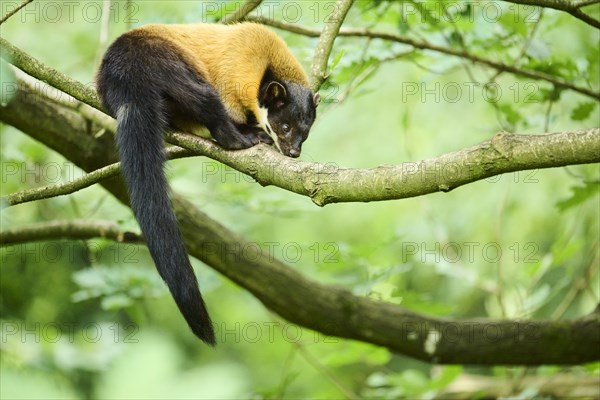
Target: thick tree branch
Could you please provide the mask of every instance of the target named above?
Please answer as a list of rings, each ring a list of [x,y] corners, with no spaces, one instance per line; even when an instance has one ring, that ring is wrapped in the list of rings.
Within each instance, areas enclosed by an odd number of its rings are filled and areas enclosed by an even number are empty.
[[[250,242],[221,226],[211,230],[206,216],[178,196],[175,205],[184,236],[195,239],[187,242],[189,253],[202,260],[251,292],[269,308],[290,321],[330,335],[359,340],[387,347],[402,354],[437,363],[510,364],[535,365],[540,362],[566,364],[600,359],[600,319],[597,314],[575,321],[520,321],[475,319],[471,320],[453,320],[428,317],[408,311],[398,306],[352,295],[350,291],[310,281],[292,269],[263,252],[258,260],[245,258],[241,251],[233,253],[230,249],[244,249]],[[585,347],[579,341],[586,341]]]
[[[383,201],[420,196],[440,191],[447,192],[464,185],[500,174],[524,170],[559,167],[578,164],[600,162],[600,129],[596,128],[575,132],[566,132],[543,135],[518,135],[498,133],[492,139],[468,148],[426,160],[366,169],[353,169],[302,161],[283,156],[264,144],[244,151],[226,151],[211,141],[195,136],[179,133],[167,133],[168,141],[191,151],[173,148],[167,153],[171,159],[195,154],[210,157],[252,177],[263,186],[273,185],[304,196],[309,196],[316,205],[323,206],[329,203]],[[118,163],[93,172],[74,181],[48,187],[30,189],[0,198],[7,206],[71,193],[116,175],[118,171]],[[30,86],[21,86],[22,90],[29,92]],[[43,96],[42,92],[35,92],[39,96]]]
[[[325,286],[310,281],[264,252],[258,259],[253,255],[252,260],[246,259],[243,252],[235,252],[230,250],[243,248],[248,242],[213,221],[177,196],[174,203],[185,237],[197,237],[187,243],[190,253],[212,266],[255,294],[265,305],[291,321],[327,334],[381,345],[419,359],[439,363],[515,364],[538,365],[541,359],[543,363],[569,364],[597,360],[600,356],[600,318],[596,313],[575,321],[448,320],[428,317],[407,311],[397,306],[355,296],[343,289]],[[71,221],[56,221],[51,223],[40,224],[0,233],[0,244],[5,245],[37,240],[109,238],[120,241],[140,241],[136,234],[121,232],[116,225],[103,222]]]
[[[476,319],[470,320],[453,320],[433,318],[410,312],[398,306],[352,295],[349,291],[311,281],[272,257],[266,250],[258,256],[240,250],[249,244],[248,240],[230,231],[201,212],[180,196],[173,194],[173,205],[190,253],[251,292],[268,307],[290,321],[330,335],[359,340],[387,347],[394,351],[423,360],[444,364],[452,363],[496,365],[501,364],[520,364],[525,365],[581,363],[600,359],[600,318],[597,313],[575,321],[521,321]],[[91,171],[114,162],[113,144],[108,135],[96,137],[83,117],[40,96],[28,96],[22,93],[16,95],[8,105],[0,105],[2,119],[64,155],[85,170]],[[103,181],[104,186],[120,200],[126,203],[125,190],[119,180]]]
[[[263,0],[246,0],[246,2],[241,5],[235,12],[230,14],[223,17],[220,22],[224,24],[230,24],[238,22],[242,20],[250,13],[255,9],[260,6]]]
[[[517,4],[535,6],[563,11],[570,14],[574,17],[596,28],[600,28],[600,21],[591,17],[581,10],[582,7],[588,6],[597,3],[597,0],[591,1],[587,0],[579,1],[557,0],[503,0],[501,1]]]
[[[170,142],[208,156],[252,177],[263,185],[274,185],[302,195],[310,196],[314,203],[321,206],[331,203],[380,201],[413,197],[440,191],[447,192],[465,184],[504,173],[524,170],[556,167],[577,164],[600,162],[600,128],[536,136],[498,133],[492,139],[466,149],[422,161],[365,169],[347,169],[334,166],[300,161],[288,158],[263,145],[248,150],[233,152],[224,151],[212,142],[195,136],[175,133],[169,134]]]
[[[93,88],[84,85],[59,71],[45,65],[38,60],[22,51],[4,39],[0,37],[0,56],[11,64],[35,78],[50,85],[99,110],[104,111],[100,101]]]
[[[0,231],[0,245],[5,246],[31,242],[36,241],[44,241],[60,239],[83,240],[98,238],[103,238],[124,243],[144,243],[143,238],[137,233],[122,230],[117,224],[111,221],[99,221],[83,220],[79,221],[71,220],[60,221],[55,221],[31,224],[14,229],[4,230]]]
[[[344,21],[349,10],[354,2],[354,0],[337,0],[332,12],[325,22],[323,29],[320,35],[320,39],[315,50],[311,70],[311,86],[314,92],[318,90],[328,75],[327,70],[327,66],[334,42],[338,35],[340,28]]]
[[[378,39],[405,44],[417,49],[428,50],[461,58],[469,60],[474,63],[484,65],[492,68],[498,71],[507,72],[532,79],[545,81],[551,83],[558,88],[569,89],[592,98],[596,100],[600,100],[600,93],[590,89],[576,85],[572,83],[538,71],[524,69],[514,66],[484,58],[463,50],[449,48],[391,33],[374,31],[368,29],[350,28],[341,28],[339,32],[339,37],[363,37],[373,39]],[[279,29],[310,37],[318,37],[321,33],[317,30],[293,24],[286,23],[261,17],[247,17],[246,20],[261,23]]]
[[[398,306],[352,295],[349,291],[312,282],[264,252],[250,260],[244,256],[245,252],[231,250],[244,248],[249,242],[211,220],[180,197],[175,196],[174,205],[191,254],[212,266],[253,293],[267,306],[288,320],[330,335],[359,340],[380,345],[416,358],[441,364],[456,363],[537,365],[541,363],[567,364],[594,361],[600,358],[600,318],[596,313],[575,321],[454,320],[431,318],[405,310]],[[91,239],[94,233],[101,237],[122,239],[126,238],[116,226],[73,223],[57,222],[44,226],[40,225],[0,235],[0,244],[19,243],[24,240],[75,239]]]

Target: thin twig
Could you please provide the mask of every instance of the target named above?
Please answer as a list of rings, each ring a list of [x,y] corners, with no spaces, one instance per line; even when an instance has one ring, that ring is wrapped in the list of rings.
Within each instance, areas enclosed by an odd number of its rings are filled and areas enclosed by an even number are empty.
[[[597,3],[597,1],[592,1],[586,0],[578,2],[574,2],[562,0],[501,0],[505,2],[523,5],[536,6],[544,8],[549,8],[565,12],[595,28],[600,28],[600,21],[593,18],[583,12],[580,8],[586,6]]]
[[[7,20],[19,11],[28,4],[32,2],[34,0],[25,0],[16,8],[5,15],[0,21],[0,25],[1,25]]]
[[[107,44],[108,40],[108,34],[109,30],[110,18],[111,0],[103,0],[102,7],[102,12],[100,24],[100,28],[98,45],[96,50],[95,63],[93,63],[97,66],[99,66]]]
[[[551,316],[552,319],[557,320],[561,319],[577,297],[585,292],[590,286],[590,282],[594,281],[588,278],[593,277],[597,268],[597,256],[594,254],[591,261],[585,270],[584,275],[577,278],[575,284],[572,285],[566,295],[565,294],[558,306],[554,311]],[[598,244],[596,243],[594,250],[598,250]]]
[[[450,23],[454,33],[458,39],[459,44],[461,49],[466,52],[468,50],[465,44],[462,33],[460,31],[457,26],[456,21],[449,13],[448,8],[443,7],[445,16]],[[468,63],[463,58],[462,63],[466,73],[471,82],[475,82],[477,81]],[[451,47],[451,42],[450,37],[447,36],[443,30],[440,30],[445,39],[447,44]]]
[[[284,362],[281,368],[281,376],[279,380],[279,384],[276,392],[274,398],[278,398],[282,399],[285,398],[285,391],[290,381],[290,371],[293,360],[297,351],[297,346],[292,345]]]
[[[573,0],[571,3],[574,8],[580,8],[596,4],[600,3],[600,0]]]
[[[320,35],[320,39],[315,50],[311,70],[311,87],[316,93],[328,75],[327,68],[329,59],[333,46],[333,44],[338,35],[341,26],[349,10],[354,2],[354,0],[337,0],[333,10],[325,22],[324,27]]]
[[[222,18],[220,22],[224,24],[230,24],[238,22],[242,20],[250,13],[255,9],[260,6],[263,0],[248,0],[238,8],[234,13],[227,15]]]
[[[342,28],[339,32],[339,37],[361,37],[385,40],[405,44],[417,49],[425,50],[429,50],[449,55],[468,59],[475,63],[488,66],[497,70],[508,72],[517,75],[539,80],[547,81],[558,87],[572,90],[579,93],[583,94],[596,100],[600,100],[600,92],[595,92],[590,89],[578,86],[566,81],[544,73],[520,68],[484,58],[462,50],[457,50],[440,46],[426,42],[391,33],[374,31],[363,29],[356,29]],[[257,22],[280,29],[310,37],[319,37],[320,31],[302,26],[272,20],[261,17],[249,17],[245,20]]]
[[[6,207],[33,201],[57,197],[74,193],[80,190],[91,186],[101,181],[118,175],[120,170],[120,163],[113,163],[83,176],[68,182],[30,189],[0,197],[0,205]],[[173,159],[193,156],[195,153],[189,150],[173,147],[166,149],[167,159]]]
[[[330,381],[347,399],[357,400],[361,397],[354,392],[343,383],[327,368],[300,343],[295,342],[294,344],[297,348],[299,353],[305,360],[309,364]]]
[[[351,93],[355,90],[378,71],[381,66],[389,62],[396,61],[402,58],[412,55],[414,52],[414,50],[407,50],[409,51],[400,52],[384,58],[377,60],[377,62],[370,66],[366,68],[362,71],[353,76],[350,81],[346,90],[337,103],[337,104],[341,104],[349,97]],[[358,69],[358,72],[364,65],[364,61]]]
[[[550,126],[550,122],[552,109],[554,102],[554,101],[551,97],[548,101],[548,106],[545,113],[544,126],[544,130],[547,132]]]
[[[358,29],[340,30],[340,36],[365,37],[382,39],[406,44],[418,49],[430,50],[445,54],[468,59],[476,63],[489,66],[495,69],[538,80],[543,80],[551,83],[558,87],[569,89],[580,93],[600,101],[600,93],[589,89],[577,86],[569,82],[541,72],[521,69],[517,67],[486,59],[463,50],[457,50],[440,46],[425,42],[416,41],[409,38],[397,35],[380,32],[375,32]]]
[[[534,25],[524,43],[520,51],[513,64],[514,67],[519,67],[522,60],[530,46],[537,31],[540,25],[543,16],[544,8],[540,12],[539,17],[534,24]],[[488,80],[488,83],[494,82],[504,71],[498,70],[495,75]]]

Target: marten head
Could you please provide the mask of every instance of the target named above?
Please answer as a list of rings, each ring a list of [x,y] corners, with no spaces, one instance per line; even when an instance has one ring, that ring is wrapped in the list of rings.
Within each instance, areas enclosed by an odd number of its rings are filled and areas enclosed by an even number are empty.
[[[259,91],[259,103],[263,120],[261,126],[274,141],[274,146],[284,155],[295,158],[300,155],[302,144],[307,138],[316,117],[316,109],[320,101],[320,95],[297,83],[280,80],[264,80]]]

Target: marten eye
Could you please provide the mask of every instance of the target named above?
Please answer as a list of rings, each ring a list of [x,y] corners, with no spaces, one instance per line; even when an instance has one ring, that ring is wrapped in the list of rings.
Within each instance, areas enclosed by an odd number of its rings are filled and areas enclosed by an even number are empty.
[[[286,124],[283,124],[282,127],[283,132],[285,133],[289,133],[291,129],[290,125]]]

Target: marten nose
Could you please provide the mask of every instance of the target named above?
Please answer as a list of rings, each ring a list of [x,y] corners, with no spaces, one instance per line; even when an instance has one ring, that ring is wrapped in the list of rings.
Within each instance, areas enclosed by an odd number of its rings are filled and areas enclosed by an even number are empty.
[[[295,158],[299,157],[300,153],[300,150],[296,149],[290,149],[288,155],[293,158]]]

